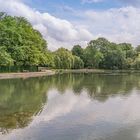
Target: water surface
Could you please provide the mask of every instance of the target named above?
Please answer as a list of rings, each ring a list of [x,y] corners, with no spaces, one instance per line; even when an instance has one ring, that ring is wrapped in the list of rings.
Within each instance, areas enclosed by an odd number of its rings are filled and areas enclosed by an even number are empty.
[[[24,79],[20,79],[0,80],[0,140],[140,140],[140,74],[111,75],[79,74],[64,74],[62,75],[58,75],[45,77]]]

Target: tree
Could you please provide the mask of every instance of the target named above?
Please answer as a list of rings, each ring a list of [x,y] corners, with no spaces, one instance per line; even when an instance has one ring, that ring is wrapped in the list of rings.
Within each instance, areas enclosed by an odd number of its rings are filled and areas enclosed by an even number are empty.
[[[128,43],[120,43],[122,44],[118,44],[118,46],[124,53],[125,51],[126,59],[129,58],[134,58],[136,56],[136,52],[132,46],[132,44]]]
[[[50,65],[51,62],[49,62],[51,58],[48,58],[52,56],[51,55],[47,49],[47,44],[46,42],[43,38],[41,34],[41,33],[34,29],[33,28],[32,26],[25,18],[21,17],[13,17],[8,15],[4,13],[0,13],[0,46],[4,46],[5,48],[5,59],[7,59],[11,58],[13,61],[14,65],[19,66],[33,66],[46,65]],[[6,62],[5,66],[7,64]]]
[[[136,58],[134,62],[134,68],[136,69],[140,69],[140,53]]]
[[[84,62],[83,61],[80,57],[74,56],[73,55],[74,59],[74,66],[71,68],[75,69],[79,69],[84,68]]]
[[[0,46],[0,66],[11,66],[15,63],[14,62],[10,55],[6,52],[5,47]]]
[[[85,67],[94,68],[99,68],[99,65],[103,58],[104,57],[102,52],[100,50],[102,46],[102,42],[99,41],[101,40],[93,40],[91,41],[90,41],[87,47],[84,51],[84,59]]]
[[[132,69],[133,68],[135,64],[133,63],[135,63],[133,59],[131,58],[127,58],[125,61],[125,63],[124,68],[127,69]]]
[[[3,45],[9,47],[9,51],[10,51],[10,47],[12,49],[11,47],[24,46],[22,45],[29,46],[34,46],[40,49],[41,50],[45,49],[47,45],[45,40],[44,40],[42,36],[37,30],[33,29],[32,25],[24,18],[22,17],[14,17],[5,15],[0,21],[0,31],[1,29],[0,36],[0,45]]]
[[[122,51],[118,49],[119,50],[112,50],[108,51],[108,53],[106,57],[105,55],[104,65],[106,69],[122,69],[125,61],[125,55]]]
[[[140,46],[139,44],[136,48],[136,50],[139,54],[140,52]]]
[[[53,68],[55,67],[54,60],[54,54],[51,52],[47,50],[44,52],[44,55],[41,55],[41,62],[42,66],[45,66]]]
[[[62,69],[71,69],[73,67],[74,63],[74,58],[71,52],[64,48],[61,48],[59,49],[54,53],[55,57],[54,58],[55,68]]]
[[[72,54],[79,57],[83,60],[84,54],[84,49],[79,45],[75,45],[72,49]]]

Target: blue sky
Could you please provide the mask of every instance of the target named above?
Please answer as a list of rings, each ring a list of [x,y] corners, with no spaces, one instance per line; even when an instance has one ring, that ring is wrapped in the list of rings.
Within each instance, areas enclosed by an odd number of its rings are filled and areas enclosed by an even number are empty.
[[[24,2],[32,7],[33,7],[43,12],[47,11],[51,13],[59,12],[61,6],[65,6],[70,7],[76,10],[88,10],[90,9],[103,10],[111,8],[117,8],[127,6],[133,5],[138,6],[136,5],[140,4],[139,0],[24,0]]]
[[[107,0],[99,2],[91,2],[93,3],[87,2],[83,2],[80,0],[34,0],[26,1],[28,0],[24,1],[28,4],[31,4],[29,5],[38,9],[38,10],[47,11],[48,9],[52,11],[55,9],[53,9],[55,6],[66,5],[75,9],[94,9],[92,8],[99,9],[105,9],[107,8],[120,6],[122,5],[118,2],[110,2],[110,0]]]
[[[95,2],[91,0],[91,2],[87,0],[87,2],[83,0],[24,0],[24,2],[32,7],[33,7],[42,12],[46,12],[46,11],[52,14],[61,18],[67,18],[67,14],[69,14],[73,8],[73,10],[75,10],[79,11],[92,10],[104,10],[112,8],[116,8],[123,7],[124,5],[128,5],[132,4],[128,2],[123,2],[123,0],[103,0]]]
[[[99,37],[104,37],[111,41],[118,43],[125,42],[132,43],[134,47],[140,44],[140,38],[139,40],[140,32],[140,0],[0,0],[0,11],[6,12],[13,16],[21,16],[26,18],[32,24],[35,29],[39,30],[48,43],[48,49],[54,50],[60,47],[64,47],[70,49],[74,46],[73,45],[79,44],[84,47],[85,47],[90,40],[95,39]]]

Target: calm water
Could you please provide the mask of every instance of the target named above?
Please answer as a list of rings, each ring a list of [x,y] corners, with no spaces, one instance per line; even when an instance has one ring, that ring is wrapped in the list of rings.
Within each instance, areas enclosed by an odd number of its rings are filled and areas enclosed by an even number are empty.
[[[64,74],[62,75],[58,75],[47,77],[38,78],[22,79],[0,80],[0,140],[140,140],[140,75],[135,74],[131,75],[105,75],[83,74]]]

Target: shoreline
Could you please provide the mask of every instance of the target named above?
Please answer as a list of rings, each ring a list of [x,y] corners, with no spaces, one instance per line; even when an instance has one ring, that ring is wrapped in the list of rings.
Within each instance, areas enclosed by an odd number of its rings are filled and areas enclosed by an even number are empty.
[[[24,78],[22,79],[37,77],[49,76],[57,74],[72,73],[86,73],[101,74],[107,74],[111,75],[122,74],[140,73],[140,70],[109,70],[93,69],[84,69],[68,70],[61,69],[59,70],[55,70],[51,69],[53,70],[47,70],[44,72],[27,72],[11,73],[0,73],[0,80],[3,79],[9,79]]]
[[[123,73],[127,73],[125,74],[130,73],[140,73],[140,70],[110,70],[96,69],[74,69],[76,70],[72,69],[74,70],[57,70],[59,74],[60,73],[87,73],[102,74],[112,74]]]
[[[56,74],[55,71],[51,70],[48,70],[44,72],[27,72],[13,73],[0,73],[0,80],[3,79],[10,79],[23,78],[23,79],[36,77],[40,77],[54,75]]]

